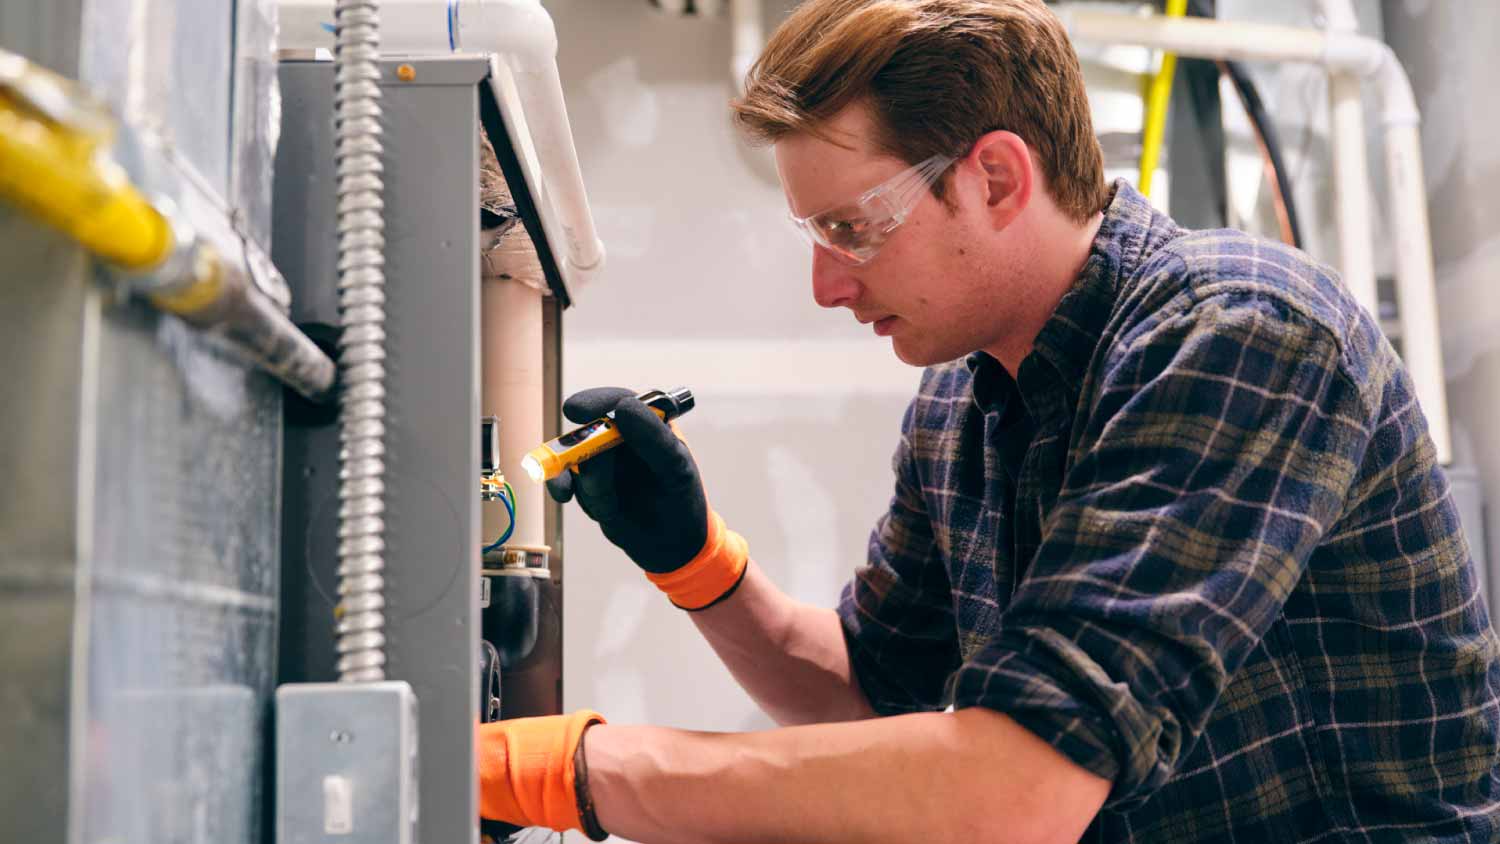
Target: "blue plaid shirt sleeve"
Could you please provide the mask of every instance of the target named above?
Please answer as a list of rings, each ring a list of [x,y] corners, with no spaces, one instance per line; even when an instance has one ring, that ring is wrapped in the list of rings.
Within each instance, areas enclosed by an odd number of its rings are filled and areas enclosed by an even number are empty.
[[[1143,799],[1168,780],[1196,742],[1230,678],[1276,619],[1313,550],[1338,517],[1370,438],[1367,408],[1343,367],[1336,336],[1275,298],[1228,286],[1230,290],[1147,320],[1095,370],[1094,406],[1080,416],[1068,473],[1043,528],[1040,548],[1029,563],[997,633],[960,667],[954,679],[954,706],[983,706],[1006,713],[1079,765],[1114,782],[1109,807]]]
[[[911,452],[911,433],[917,402],[911,403],[903,420],[903,433],[893,461],[897,484],[887,512],[880,518],[870,536],[867,561],[843,591],[838,610],[853,671],[872,707],[882,715],[943,709],[946,705],[945,690],[947,681],[959,664],[956,628],[947,573],[940,560]]]

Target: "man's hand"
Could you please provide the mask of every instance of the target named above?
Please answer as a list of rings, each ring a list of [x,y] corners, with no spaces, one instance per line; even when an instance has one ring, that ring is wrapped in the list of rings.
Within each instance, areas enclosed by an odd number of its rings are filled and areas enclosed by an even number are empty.
[[[559,830],[586,829],[579,803],[579,794],[587,791],[581,786],[575,761],[585,730],[605,720],[596,713],[584,710],[569,715],[522,718],[479,725],[476,742],[479,780],[481,818],[526,827],[538,826]]]
[[[745,571],[749,551],[742,537],[725,528],[722,521],[709,507],[693,456],[671,427],[627,389],[610,387],[586,390],[570,397],[562,407],[566,418],[581,425],[611,413],[624,443],[547,482],[550,495],[562,503],[575,497],[586,514],[599,523],[605,537],[626,553],[680,607],[699,610],[720,600],[736,588]]]

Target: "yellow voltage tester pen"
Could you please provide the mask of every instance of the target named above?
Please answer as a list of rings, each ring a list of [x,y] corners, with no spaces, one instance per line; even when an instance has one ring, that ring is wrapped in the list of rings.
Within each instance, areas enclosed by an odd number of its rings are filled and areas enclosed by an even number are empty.
[[[521,467],[534,482],[542,482],[620,444],[622,441],[611,412],[605,416],[563,434],[535,448],[521,459]],[[692,409],[696,403],[690,389],[683,387],[670,391],[653,390],[637,395],[639,399],[665,421],[670,421]]]

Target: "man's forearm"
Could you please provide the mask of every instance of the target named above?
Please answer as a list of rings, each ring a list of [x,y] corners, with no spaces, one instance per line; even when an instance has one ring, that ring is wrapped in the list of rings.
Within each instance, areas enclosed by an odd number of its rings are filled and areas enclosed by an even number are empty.
[[[737,680],[766,712],[782,724],[799,724],[867,718],[875,715],[853,676],[837,613],[797,602],[779,590],[751,560],[744,578],[734,594],[720,604],[692,614],[693,621]]]
[[[812,725],[745,734],[709,734],[649,727],[596,726],[584,739],[590,789],[599,822],[611,833],[650,844],[695,844],[773,842],[857,842],[874,844],[918,841],[1029,844],[1077,841],[1109,792],[1109,782],[1078,767],[1010,719],[993,711],[976,709],[950,713],[924,713],[850,723]]]

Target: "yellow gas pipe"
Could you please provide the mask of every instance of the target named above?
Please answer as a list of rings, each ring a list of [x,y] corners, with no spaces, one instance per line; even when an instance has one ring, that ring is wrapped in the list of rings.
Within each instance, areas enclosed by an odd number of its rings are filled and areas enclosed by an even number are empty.
[[[1146,108],[1140,164],[1139,189],[1146,198],[1151,196],[1152,179],[1159,162],[1171,90],[1175,73],[1176,54],[1169,51],[1163,53],[1160,68],[1150,81],[1146,99]],[[1188,0],[1166,0],[1165,13],[1167,17],[1183,17],[1186,13]]]
[[[132,186],[125,172],[106,155],[114,133],[110,116],[72,83],[11,54],[0,52],[0,200],[8,201],[42,221],[64,231],[97,256],[131,271],[147,270],[163,262],[173,249],[171,224]]]

